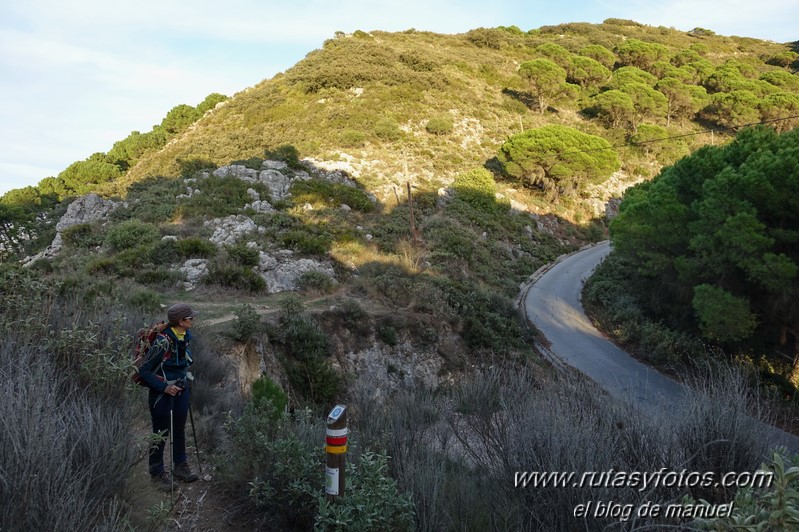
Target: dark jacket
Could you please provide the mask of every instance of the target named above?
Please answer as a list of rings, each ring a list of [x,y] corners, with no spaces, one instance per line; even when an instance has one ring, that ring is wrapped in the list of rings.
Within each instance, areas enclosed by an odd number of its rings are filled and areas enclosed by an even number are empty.
[[[186,376],[188,367],[193,363],[191,354],[190,341],[192,337],[190,329],[186,331],[183,341],[178,340],[171,328],[167,327],[164,331],[157,336],[147,353],[145,359],[139,370],[139,375],[148,387],[159,392],[163,392],[168,384]]]

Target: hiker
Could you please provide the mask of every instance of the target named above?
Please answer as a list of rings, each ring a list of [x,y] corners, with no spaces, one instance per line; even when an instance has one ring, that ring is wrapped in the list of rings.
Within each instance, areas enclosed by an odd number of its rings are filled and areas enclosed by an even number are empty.
[[[148,351],[144,362],[139,369],[139,375],[149,389],[149,406],[152,419],[153,433],[168,437],[171,444],[173,477],[186,482],[194,482],[198,477],[187,463],[185,428],[189,406],[190,394],[189,381],[191,377],[187,370],[192,363],[190,344],[192,336],[190,329],[197,314],[188,304],[178,303],[168,308],[167,313],[168,322],[162,333],[158,334]],[[151,448],[149,456],[149,471],[152,480],[160,489],[172,490],[172,481],[169,472],[165,471],[163,456],[166,442],[162,439],[158,445]]]

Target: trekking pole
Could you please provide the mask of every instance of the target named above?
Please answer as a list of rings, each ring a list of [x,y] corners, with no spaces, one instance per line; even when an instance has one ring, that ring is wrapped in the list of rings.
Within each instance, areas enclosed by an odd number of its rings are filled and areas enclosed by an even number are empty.
[[[174,400],[174,396],[170,396],[170,429],[169,433],[170,441],[170,487],[171,497],[174,501],[174,472],[175,468],[174,459],[174,451],[173,428],[173,420]]]
[[[195,444],[195,450],[197,458],[197,464],[200,475],[202,475],[202,468],[200,460],[200,457],[195,428],[191,406],[190,402],[189,400],[188,407],[189,417]]]

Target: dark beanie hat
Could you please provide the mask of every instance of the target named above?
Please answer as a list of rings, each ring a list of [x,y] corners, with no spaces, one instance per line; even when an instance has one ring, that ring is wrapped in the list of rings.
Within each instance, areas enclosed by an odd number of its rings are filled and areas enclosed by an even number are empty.
[[[169,307],[167,311],[167,315],[169,323],[175,324],[179,322],[180,320],[191,317],[194,317],[198,314],[187,304],[183,303],[179,303],[173,305]]]

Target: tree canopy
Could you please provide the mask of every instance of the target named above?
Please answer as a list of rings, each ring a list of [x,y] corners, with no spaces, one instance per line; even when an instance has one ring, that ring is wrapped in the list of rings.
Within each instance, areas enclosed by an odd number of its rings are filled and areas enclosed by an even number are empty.
[[[559,125],[549,125],[512,136],[501,147],[498,158],[507,174],[518,179],[528,187],[543,189],[548,197],[572,196],[588,183],[600,183],[607,179],[620,165],[618,157],[608,141],[603,138],[581,132],[573,128]]]
[[[633,290],[652,314],[675,325],[698,332],[711,340],[724,344],[766,337],[774,339],[780,325],[795,324],[799,318],[799,176],[799,130],[781,134],[763,126],[742,130],[731,144],[721,147],[705,147],[664,170],[655,180],[629,189],[610,228],[615,252],[637,266],[629,274]]]
[[[539,111],[542,115],[551,101],[568,90],[566,79],[567,75],[565,70],[555,63],[547,59],[536,59],[522,64],[519,69],[519,75],[527,82],[531,93],[536,98],[538,105]]]

